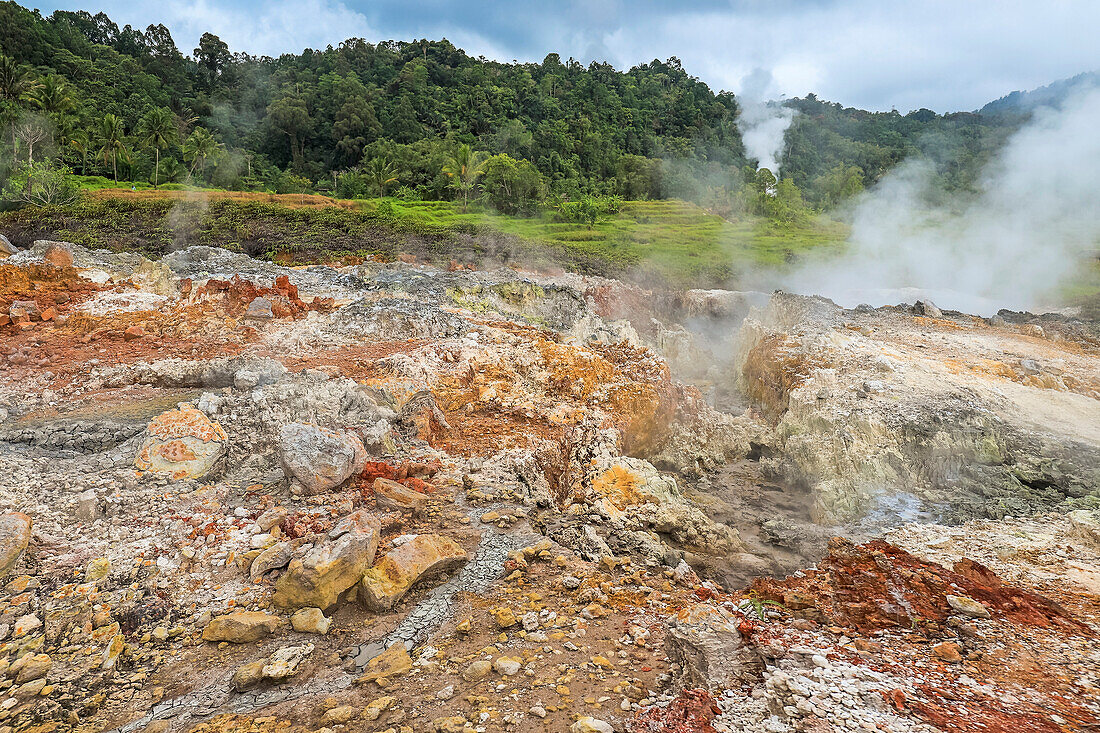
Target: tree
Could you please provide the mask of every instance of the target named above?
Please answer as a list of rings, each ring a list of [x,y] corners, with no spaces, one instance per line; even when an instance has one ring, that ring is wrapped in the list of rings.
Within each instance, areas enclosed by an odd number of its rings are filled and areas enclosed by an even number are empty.
[[[66,167],[47,160],[37,163],[28,163],[17,168],[10,175],[3,190],[3,199],[10,201],[38,206],[63,205],[72,203],[78,199],[80,194],[79,185],[72,179],[70,170]]]
[[[71,127],[69,113],[76,109],[76,100],[72,93],[69,85],[61,78],[53,73],[43,78],[29,96],[31,104],[45,113],[52,124],[57,142],[63,147],[66,143],[66,139]]]
[[[541,175],[532,163],[526,160],[516,160],[507,154],[499,154],[488,159],[485,164],[482,180],[483,188],[490,203],[501,212],[512,214],[521,212],[530,213],[534,211],[543,195],[544,184]]]
[[[266,109],[273,126],[288,136],[291,152],[291,157],[296,171],[301,171],[304,161],[304,139],[307,132],[312,127],[312,120],[304,100],[297,95],[287,94],[274,102]]]
[[[208,32],[203,34],[200,38],[198,47],[194,49],[194,57],[206,76],[207,88],[210,89],[227,64],[232,60],[232,56],[226,43],[214,34]]]
[[[128,153],[125,143],[125,133],[122,119],[112,113],[108,113],[100,120],[97,131],[97,142],[99,146],[99,152],[106,166],[109,158],[113,170],[114,182],[118,182],[117,160],[119,156],[128,157]]]
[[[14,123],[20,116],[20,108],[35,88],[35,84],[30,77],[13,58],[0,53],[0,100],[3,104],[3,120],[12,125],[11,134],[12,154],[15,155],[16,143],[16,134]]]
[[[197,167],[201,173],[205,175],[205,168],[207,160],[215,155],[221,150],[222,146],[207,129],[198,126],[191,134],[184,143],[183,148],[184,159],[191,162],[190,173],[193,175]]]
[[[175,117],[167,108],[152,108],[140,119],[138,127],[138,133],[142,140],[142,144],[155,150],[155,163],[154,186],[156,190],[159,186],[160,156],[161,150],[170,146],[178,137]]]
[[[26,144],[28,165],[34,165],[34,149],[36,145],[49,141],[52,135],[50,122],[40,115],[32,113],[26,113],[13,126],[13,138]]]
[[[0,98],[17,103],[24,101],[34,89],[35,85],[29,74],[18,65],[13,58],[0,53]]]
[[[389,184],[397,182],[397,168],[392,162],[385,158],[380,157],[373,158],[364,166],[364,171],[372,185],[375,187],[378,192],[379,197],[384,197],[386,192],[386,188]]]
[[[475,186],[483,172],[486,159],[486,154],[482,151],[473,151],[468,144],[462,144],[443,167],[443,172],[450,180],[450,186],[461,193],[463,198],[463,212],[467,212],[469,193]]]
[[[87,175],[87,163],[88,153],[92,151],[92,143],[85,132],[79,132],[69,140],[69,147],[73,149],[82,156],[81,175]]]
[[[71,92],[69,85],[60,77],[54,74],[50,74],[43,78],[29,96],[33,106],[52,116],[68,114],[76,107],[76,101]]]

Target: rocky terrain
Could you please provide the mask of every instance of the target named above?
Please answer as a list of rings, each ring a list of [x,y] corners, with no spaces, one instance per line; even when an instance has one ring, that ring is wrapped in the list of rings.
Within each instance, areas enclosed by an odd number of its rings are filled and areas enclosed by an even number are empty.
[[[157,260],[40,241],[0,263],[0,731],[408,732],[413,731],[1089,731],[1100,723],[1100,330],[1070,315],[1007,313],[986,320],[931,305],[847,309],[813,297],[720,291],[655,292],[601,278],[402,262],[284,268],[222,250],[191,246]]]

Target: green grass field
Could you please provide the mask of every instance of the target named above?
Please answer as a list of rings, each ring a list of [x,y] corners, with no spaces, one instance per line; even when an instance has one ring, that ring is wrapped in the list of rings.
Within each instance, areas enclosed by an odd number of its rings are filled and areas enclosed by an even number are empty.
[[[849,232],[843,224],[822,218],[802,227],[781,227],[759,219],[728,221],[693,204],[675,200],[625,202],[618,214],[606,216],[592,227],[582,224],[560,221],[554,212],[545,212],[533,217],[514,217],[474,207],[464,214],[456,203],[436,201],[412,202],[387,199],[360,202],[365,211],[388,214],[419,229],[451,229],[464,226],[493,229],[532,242],[566,250],[575,255],[606,260],[617,268],[636,269],[644,274],[667,278],[679,284],[712,283],[733,277],[741,270],[763,267],[782,267],[807,257],[827,257],[841,250]]]

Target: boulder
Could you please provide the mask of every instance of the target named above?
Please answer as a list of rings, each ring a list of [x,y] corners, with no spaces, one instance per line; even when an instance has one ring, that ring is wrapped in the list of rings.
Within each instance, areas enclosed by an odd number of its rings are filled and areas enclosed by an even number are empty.
[[[7,237],[0,233],[0,259],[4,259],[16,253],[18,250],[10,241]]]
[[[380,508],[401,511],[411,511],[417,514],[421,513],[427,505],[427,496],[395,481],[383,478],[376,478],[373,484],[373,489],[377,504]]]
[[[681,670],[680,685],[684,688],[702,688],[706,689],[738,687],[744,681],[758,678],[763,669],[763,661],[753,646],[742,638],[739,629],[740,618],[718,605],[706,603],[698,603],[682,610],[669,621],[666,638],[666,648],[669,661],[678,664]]]
[[[285,472],[301,484],[307,495],[322,493],[341,485],[351,476],[361,470],[367,459],[366,451],[360,438],[352,432],[340,432],[325,430],[313,424],[292,423],[281,427],[279,438],[279,453]]]
[[[420,535],[385,554],[376,565],[365,572],[360,585],[359,597],[368,608],[375,611],[389,610],[417,582],[423,578],[449,572],[465,563],[467,559],[465,551],[454,540],[440,535]]]
[[[0,515],[0,578],[5,577],[17,562],[29,543],[31,537],[32,521],[28,515],[17,512]]]
[[[217,617],[211,620],[202,633],[204,641],[242,643],[254,642],[269,635],[281,625],[279,617],[264,612],[244,611],[237,611]]]
[[[221,426],[209,420],[206,415],[189,403],[181,403],[178,409],[168,411],[154,418],[149,424],[146,438],[137,454],[135,464],[139,470],[170,474],[174,479],[201,478],[213,472],[219,465],[227,450],[227,436]]]
[[[41,316],[41,311],[35,300],[13,300],[9,308],[8,314],[12,321],[27,320],[38,320]]]
[[[44,242],[47,246],[43,255],[43,261],[56,267],[72,267],[74,263],[73,245],[66,242]],[[35,245],[39,244],[41,240],[35,242]]]
[[[340,594],[356,584],[373,563],[377,548],[381,527],[378,518],[361,509],[345,517],[330,533],[330,538],[319,543],[304,558],[291,560],[286,572],[277,580],[273,601],[279,608],[292,609],[307,607],[326,609],[335,604]]]

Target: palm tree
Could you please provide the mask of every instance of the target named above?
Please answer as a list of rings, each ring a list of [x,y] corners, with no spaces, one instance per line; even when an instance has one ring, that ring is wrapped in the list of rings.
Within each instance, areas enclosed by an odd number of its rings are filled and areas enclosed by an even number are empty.
[[[63,148],[66,144],[66,138],[72,127],[70,113],[76,108],[77,104],[69,86],[58,75],[50,74],[42,79],[29,96],[30,103],[42,111],[52,123],[55,129],[55,139]]]
[[[87,175],[87,162],[88,154],[92,149],[92,144],[86,133],[78,132],[73,138],[69,140],[69,146],[79,153],[82,161],[81,170],[81,175]]]
[[[98,143],[105,166],[109,158],[113,169],[114,179],[118,183],[117,159],[120,154],[124,157],[128,156],[124,140],[124,127],[122,119],[112,113],[108,113],[100,121],[98,129]]]
[[[144,145],[155,150],[155,165],[154,188],[159,188],[159,166],[160,150],[169,146],[177,138],[178,132],[174,115],[167,108],[152,108],[139,121],[138,132]]]
[[[52,74],[43,78],[30,95],[30,100],[32,104],[49,115],[63,115],[73,110],[76,106],[76,101],[72,94],[68,85],[58,76]]]
[[[487,157],[486,153],[482,151],[473,151],[468,144],[461,144],[455,154],[444,166],[442,170],[445,175],[452,179],[450,186],[463,194],[463,213],[467,210],[469,192],[473,189],[482,174]]]
[[[397,181],[396,173],[397,171],[395,164],[384,158],[380,157],[371,159],[365,167],[365,172],[369,180],[377,186],[380,197],[384,197],[386,186]]]
[[[191,161],[190,174],[194,174],[196,167],[204,174],[207,159],[216,155],[222,146],[206,128],[196,127],[183,145],[184,158]]]
[[[10,103],[7,107],[18,107],[25,101],[36,86],[30,76],[17,64],[13,58],[0,53],[0,100]],[[17,110],[7,109],[3,111],[8,122],[14,122],[20,117]],[[13,156],[16,146],[16,136],[13,124],[12,131],[12,144]]]

